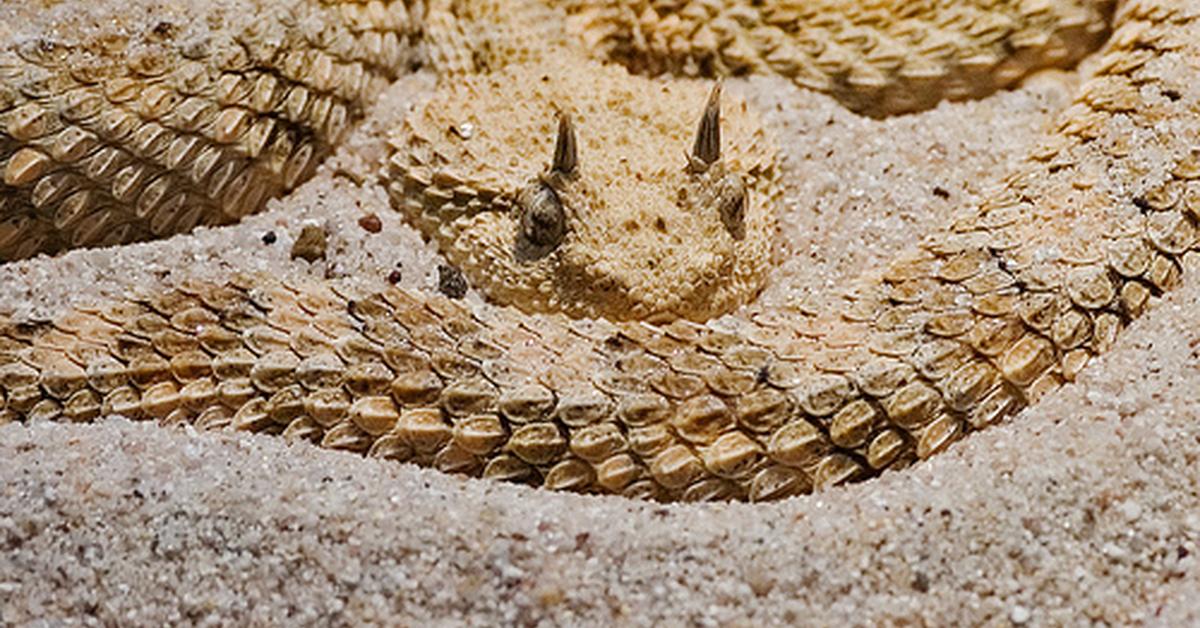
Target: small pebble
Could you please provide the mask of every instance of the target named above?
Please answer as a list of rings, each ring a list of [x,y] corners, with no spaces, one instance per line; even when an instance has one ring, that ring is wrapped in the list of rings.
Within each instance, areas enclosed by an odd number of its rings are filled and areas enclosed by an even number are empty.
[[[1118,507],[1118,509],[1127,522],[1132,523],[1140,519],[1142,515],[1142,508],[1137,502],[1131,501],[1123,501]]]
[[[1128,556],[1128,552],[1116,544],[1110,541],[1105,543],[1101,548],[1101,552],[1108,557],[1115,560],[1123,560]]]
[[[301,258],[311,263],[325,258],[327,246],[327,235],[324,229],[316,225],[305,225],[292,247],[291,254],[292,259]]]
[[[915,573],[911,586],[914,590],[920,593],[928,593],[930,586],[930,582],[928,576],[924,573],[919,571]]]
[[[273,231],[268,231],[262,235],[261,239],[264,245],[271,245],[275,243],[277,239],[277,234]]]
[[[359,226],[369,233],[379,233],[382,229],[382,223],[379,217],[374,212],[361,217],[358,220]]]
[[[446,296],[452,299],[459,299],[465,296],[468,287],[465,278],[460,270],[454,267],[441,263],[438,267],[438,290]]]
[[[769,595],[776,585],[776,575],[765,570],[753,568],[747,570],[745,577],[745,581],[755,596],[762,597]]]

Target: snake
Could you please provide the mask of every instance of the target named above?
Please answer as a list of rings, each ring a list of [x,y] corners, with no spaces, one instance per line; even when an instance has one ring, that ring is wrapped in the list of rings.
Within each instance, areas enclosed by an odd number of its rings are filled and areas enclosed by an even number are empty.
[[[1200,140],[1188,124],[1200,110],[1200,4],[1162,0],[1097,1],[745,2],[734,0],[573,0],[563,3],[227,0],[185,20],[174,14],[91,24],[51,5],[41,36],[13,37],[0,55],[0,252],[8,260],[80,246],[114,245],[234,221],[304,181],[391,80],[419,66],[438,73],[438,89],[392,130],[380,175],[393,205],[495,304],[480,307],[443,294],[319,279],[233,273],[223,281],[191,280],[72,308],[51,319],[0,321],[0,422],[89,421],[111,414],[203,428],[261,432],[453,473],[565,490],[659,500],[773,500],[868,478],[932,457],[971,433],[998,424],[1069,381],[1199,262]],[[1040,68],[1071,65],[1092,53],[1085,79],[1039,143],[985,200],[932,227],[918,243],[816,303],[755,304],[770,259],[779,176],[773,145],[750,105],[725,95],[718,77],[775,72],[868,116],[897,115],[1002,89]]]

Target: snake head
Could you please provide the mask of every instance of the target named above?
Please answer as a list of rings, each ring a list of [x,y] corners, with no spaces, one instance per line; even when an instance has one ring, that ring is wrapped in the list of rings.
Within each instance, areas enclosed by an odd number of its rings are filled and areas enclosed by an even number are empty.
[[[775,153],[757,119],[741,100],[723,109],[720,83],[704,97],[705,85],[687,80],[665,83],[630,75],[622,69],[578,61],[558,67],[514,67],[486,77],[460,78],[411,115],[393,141],[389,172],[392,201],[489,300],[531,312],[559,312],[574,316],[629,320],[707,319],[735,309],[761,291],[773,249],[773,204],[777,195]]]

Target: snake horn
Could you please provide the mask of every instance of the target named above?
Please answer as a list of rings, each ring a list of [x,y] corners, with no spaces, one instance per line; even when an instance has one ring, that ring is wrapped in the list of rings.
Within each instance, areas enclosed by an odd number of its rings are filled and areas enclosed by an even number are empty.
[[[706,168],[720,158],[720,97],[722,89],[722,83],[718,82],[713,88],[710,94],[702,116],[699,125],[692,153],[693,162]]]
[[[559,116],[558,130],[552,166],[552,170],[564,174],[573,174],[578,166],[577,145],[575,128],[570,114],[562,111]]]

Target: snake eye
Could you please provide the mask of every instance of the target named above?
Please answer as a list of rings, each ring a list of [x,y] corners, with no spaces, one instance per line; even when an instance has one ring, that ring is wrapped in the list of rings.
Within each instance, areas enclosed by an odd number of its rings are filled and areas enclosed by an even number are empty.
[[[561,242],[566,230],[565,212],[557,193],[547,184],[539,182],[526,188],[518,199],[522,209],[520,227],[523,238],[535,246],[541,248],[554,248]]]
[[[720,181],[717,186],[717,202],[721,220],[725,227],[736,240],[744,237],[745,229],[744,223],[747,198],[747,192],[745,184],[741,177],[734,173],[727,173]]]

